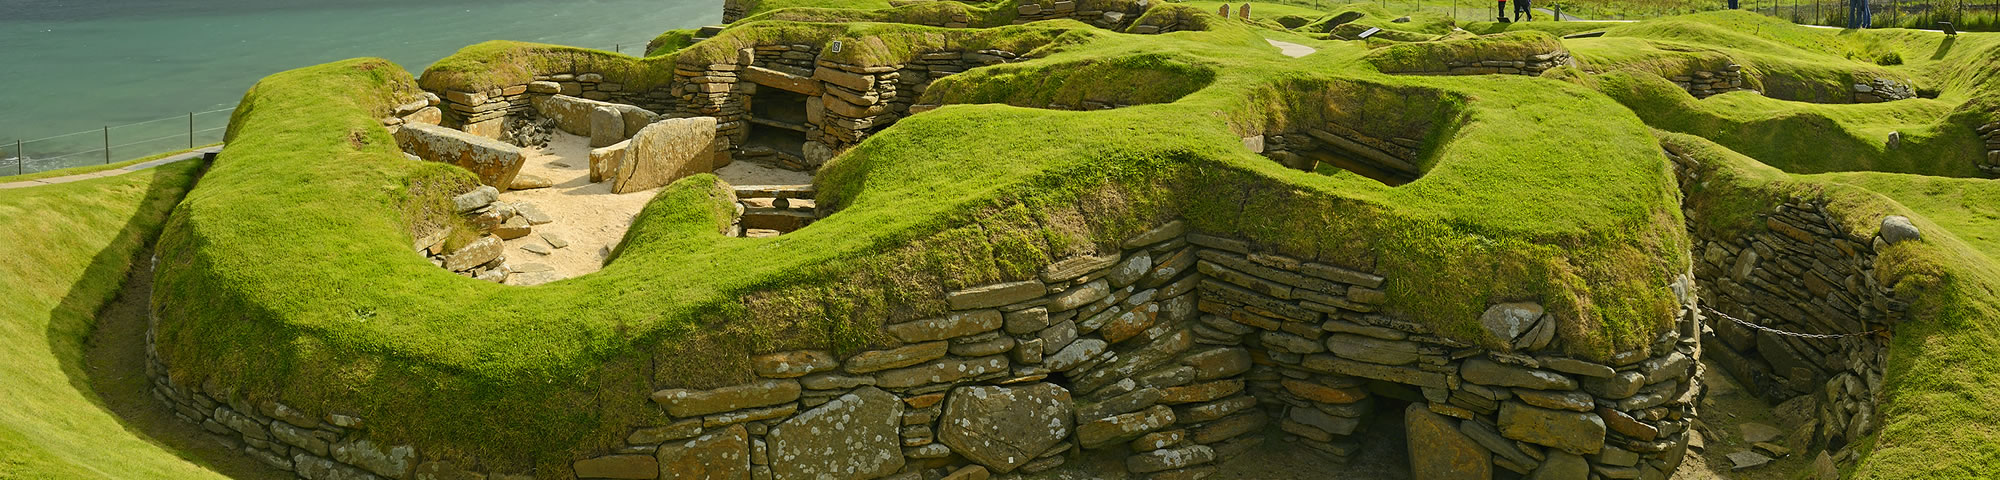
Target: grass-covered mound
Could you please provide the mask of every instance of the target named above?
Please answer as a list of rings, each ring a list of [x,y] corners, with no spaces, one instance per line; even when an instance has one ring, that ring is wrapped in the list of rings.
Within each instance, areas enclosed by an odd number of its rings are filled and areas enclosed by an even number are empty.
[[[404,160],[376,120],[415,84],[380,60],[352,60],[273,75],[248,92],[231,129],[230,149],[176,214],[164,237],[156,303],[162,354],[183,381],[216,380],[254,398],[275,398],[312,411],[337,408],[370,420],[371,435],[443,454],[472,453],[498,469],[565,466],[574,454],[615,443],[634,423],[664,421],[645,393],[662,386],[717,386],[747,378],[744,352],[804,347],[852,350],[879,342],[881,322],[941,313],[945,290],[1033,276],[1051,260],[1092,251],[1178,215],[1204,231],[1254,240],[1286,253],[1374,270],[1385,276],[1394,313],[1465,341],[1494,345],[1475,320],[1490,302],[1538,298],[1561,319],[1565,349],[1588,358],[1643,347],[1674,320],[1668,280],[1689,264],[1674,185],[1651,132],[1620,104],[1578,85],[1527,77],[1403,77],[1375,72],[1361,43],[1306,41],[1322,53],[1296,59],[1282,56],[1249,26],[1222,22],[1209,31],[1130,37],[1063,22],[986,30],[756,22],[670,54],[638,60],[600,52],[514,44],[484,44],[440,63],[422,81],[432,89],[502,84],[478,71],[490,66],[511,80],[568,62],[624,62],[631,78],[650,78],[675,60],[703,58],[783,35],[876,35],[879,44],[847,53],[859,65],[950,45],[1039,41],[1038,59],[1007,68],[1027,70],[1106,59],[1168,57],[1215,73],[1212,81],[1173,102],[1093,112],[1064,112],[994,104],[954,105],[903,119],[822,168],[817,180],[821,205],[839,212],[797,232],[764,240],[724,237],[714,231],[723,199],[706,176],[671,185],[638,217],[614,262],[598,273],[529,289],[472,281],[435,268],[409,251],[409,205],[433,202],[467,174],[454,168]],[[1465,98],[1457,134],[1430,147],[1428,176],[1394,188],[1354,175],[1291,171],[1244,149],[1238,137],[1265,131],[1300,102],[1265,94],[1273,84],[1343,80]],[[1385,103],[1347,106],[1363,119],[1387,114]],[[1001,75],[967,75],[962,92],[979,92],[981,78],[1008,85]]]
[[[0,264],[0,351],[6,352],[0,366],[0,449],[0,479],[156,478],[222,479],[219,475],[146,437],[135,436],[123,419],[112,413],[97,393],[112,372],[86,371],[85,352],[99,309],[111,301],[130,269],[147,259],[134,257],[151,241],[182,194],[190,187],[201,162],[188,161],[128,174],[78,182],[0,191],[0,245],[7,245],[8,253]],[[151,402],[143,393],[146,381],[141,377],[131,400]]]

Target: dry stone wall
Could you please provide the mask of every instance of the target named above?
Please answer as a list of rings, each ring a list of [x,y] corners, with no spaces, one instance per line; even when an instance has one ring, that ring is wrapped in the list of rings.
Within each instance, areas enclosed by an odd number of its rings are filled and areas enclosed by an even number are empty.
[[[1360,269],[1280,255],[1244,241],[1191,232],[1178,220],[1128,239],[1114,251],[1059,260],[1031,279],[947,292],[948,314],[883,325],[888,344],[847,355],[812,350],[757,354],[750,359],[756,380],[715,389],[664,388],[649,395],[666,420],[632,429],[623,446],[575,461],[567,472],[524,472],[540,477],[616,478],[915,479],[1043,472],[1086,457],[1110,456],[1137,478],[1205,478],[1218,464],[1278,435],[1344,463],[1368,440],[1367,418],[1403,412],[1419,478],[1489,478],[1501,470],[1547,478],[1663,478],[1684,456],[1694,409],[1694,361],[1700,353],[1691,281],[1683,277],[1672,286],[1683,302],[1678,325],[1644,350],[1620,353],[1604,363],[1562,356],[1554,319],[1533,302],[1495,304],[1478,321],[1506,346],[1485,348],[1451,340],[1422,325],[1385,314],[1387,279]],[[308,415],[278,404],[249,405],[223,385],[176,385],[154,356],[156,395],[178,412],[264,461],[308,479],[436,478],[422,472],[470,468],[437,460],[412,447],[375,443],[361,419],[337,415]]]
[[[1908,84],[1890,79],[1882,78],[1871,78],[1852,86],[1854,103],[1877,103],[1914,98],[1918,98],[1915,92]]]
[[[1717,71],[1700,70],[1684,75],[1678,75],[1670,78],[1671,81],[1697,98],[1705,98],[1719,94],[1747,89],[1742,78],[1740,64],[1729,64],[1724,69]]]
[[[986,65],[1008,62],[1020,58],[1015,53],[996,50],[922,52],[914,61],[905,64],[860,66],[820,59],[821,46],[804,44],[757,45],[743,49],[732,63],[681,64],[676,68],[675,90],[682,92],[680,115],[714,116],[718,121],[718,138],[725,139],[731,154],[752,157],[775,153],[746,147],[751,128],[778,128],[803,132],[805,140],[797,166],[810,171],[864,139],[867,135],[913,112],[910,107],[934,79]],[[753,117],[753,99],[761,89],[777,89],[806,96],[803,124],[781,124],[781,120]]]
[[[1990,175],[2000,175],[2000,120],[1976,128],[1983,142],[1985,154],[1979,165],[1982,171]]]
[[[1729,236],[1694,227],[1696,279],[1712,308],[1720,314],[1706,317],[1708,353],[1723,369],[1772,403],[1800,402],[1818,418],[1804,427],[1814,442],[1829,442],[1828,451],[1872,433],[1878,425],[1876,407],[1883,384],[1889,332],[1905,315],[1906,305],[1876,280],[1875,251],[1884,245],[1914,238],[1917,230],[1901,217],[1886,218],[1882,235],[1867,238],[1844,230],[1820,202],[1794,201],[1758,216],[1766,230]],[[1700,179],[1693,177],[1691,159],[1668,151],[1680,172],[1683,189]]]
[[[1123,30],[1132,25],[1133,21],[1141,17],[1151,2],[1146,1],[1126,2],[1064,0],[1049,2],[1038,0],[1018,0],[1016,9],[1018,16],[1013,24],[1021,24],[1036,21],[1059,19],[1074,19],[1101,28],[1116,30]],[[1171,30],[1158,26],[1152,26],[1145,31],[1135,31],[1131,33],[1165,33]]]
[[[1446,60],[1445,70],[1419,71],[1399,71],[1391,73],[1422,75],[1466,75],[1511,74],[1538,76],[1550,69],[1575,63],[1568,51],[1558,50],[1550,52],[1533,54],[1520,58],[1461,58]]]

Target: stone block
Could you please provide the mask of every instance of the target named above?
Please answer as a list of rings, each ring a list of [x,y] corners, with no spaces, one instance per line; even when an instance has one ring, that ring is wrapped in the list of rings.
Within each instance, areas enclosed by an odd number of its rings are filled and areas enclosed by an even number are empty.
[[[627,139],[627,134],[621,113],[617,109],[610,107],[595,107],[589,115],[590,126],[589,145],[594,148],[609,146]]]
[[[1050,383],[1038,383],[1020,387],[974,386],[955,388],[946,402],[944,415],[939,427],[938,440],[959,454],[998,473],[1012,472],[1058,444],[1070,435],[1074,415],[1071,397],[1067,390]]]
[[[905,405],[894,396],[873,387],[864,387],[796,416],[772,428],[766,438],[773,478],[779,480],[823,479],[852,480],[879,478],[897,472],[905,464],[898,425]]]
[[[1547,446],[1580,455],[1597,453],[1603,448],[1607,429],[1598,415],[1545,409],[1514,402],[1507,402],[1502,405],[1499,415],[1500,432],[1505,437],[1530,443]]]
[[[661,445],[655,454],[661,478],[679,479],[684,478],[693,478],[727,480],[750,480],[750,436],[743,425],[738,424],[688,440]]]
[[[509,188],[525,161],[525,156],[520,148],[485,137],[449,128],[422,124],[406,124],[397,130],[394,136],[403,151],[427,160],[452,164],[470,170],[479,178],[481,183],[499,189]]]
[[[712,117],[696,117],[665,120],[648,125],[635,135],[611,179],[614,193],[627,193],[660,187],[691,175],[713,171],[714,143],[716,119]]]
[[[1404,421],[1408,451],[1414,453],[1410,456],[1412,479],[1417,480],[1486,480],[1492,477],[1492,454],[1462,433],[1456,426],[1457,421],[1434,413],[1422,405],[1412,404],[1406,408]]]
[[[794,401],[799,398],[801,390],[799,382],[795,380],[764,380],[745,384],[731,386],[710,390],[670,389],[654,392],[650,397],[664,407],[670,415],[683,418],[748,408],[761,407]]]
[[[1033,299],[1046,293],[1046,285],[1036,280],[990,284],[948,293],[946,299],[953,310],[967,310],[998,307]]]

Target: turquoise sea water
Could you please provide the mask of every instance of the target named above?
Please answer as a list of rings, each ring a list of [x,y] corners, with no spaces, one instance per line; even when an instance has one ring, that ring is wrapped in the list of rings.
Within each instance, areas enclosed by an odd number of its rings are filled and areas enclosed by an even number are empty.
[[[27,140],[28,172],[104,162],[102,126],[111,125],[112,160],[122,160],[187,146],[188,113],[231,108],[256,80],[272,73],[342,59],[368,56],[388,58],[415,73],[464,46],[496,38],[621,50],[634,55],[659,32],[720,22],[719,0],[0,0],[0,175],[14,174],[14,140]],[[198,144],[219,141],[228,110],[195,115]],[[87,133],[46,140],[35,140],[80,131]]]

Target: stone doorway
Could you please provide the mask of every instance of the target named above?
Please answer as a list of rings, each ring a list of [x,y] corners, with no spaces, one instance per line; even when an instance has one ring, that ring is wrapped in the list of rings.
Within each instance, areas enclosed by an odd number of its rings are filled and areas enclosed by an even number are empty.
[[[750,100],[750,124],[743,148],[747,157],[757,157],[767,151],[777,156],[782,163],[788,166],[803,167],[803,147],[806,142],[809,125],[809,97],[800,93],[773,87],[760,85]]]

